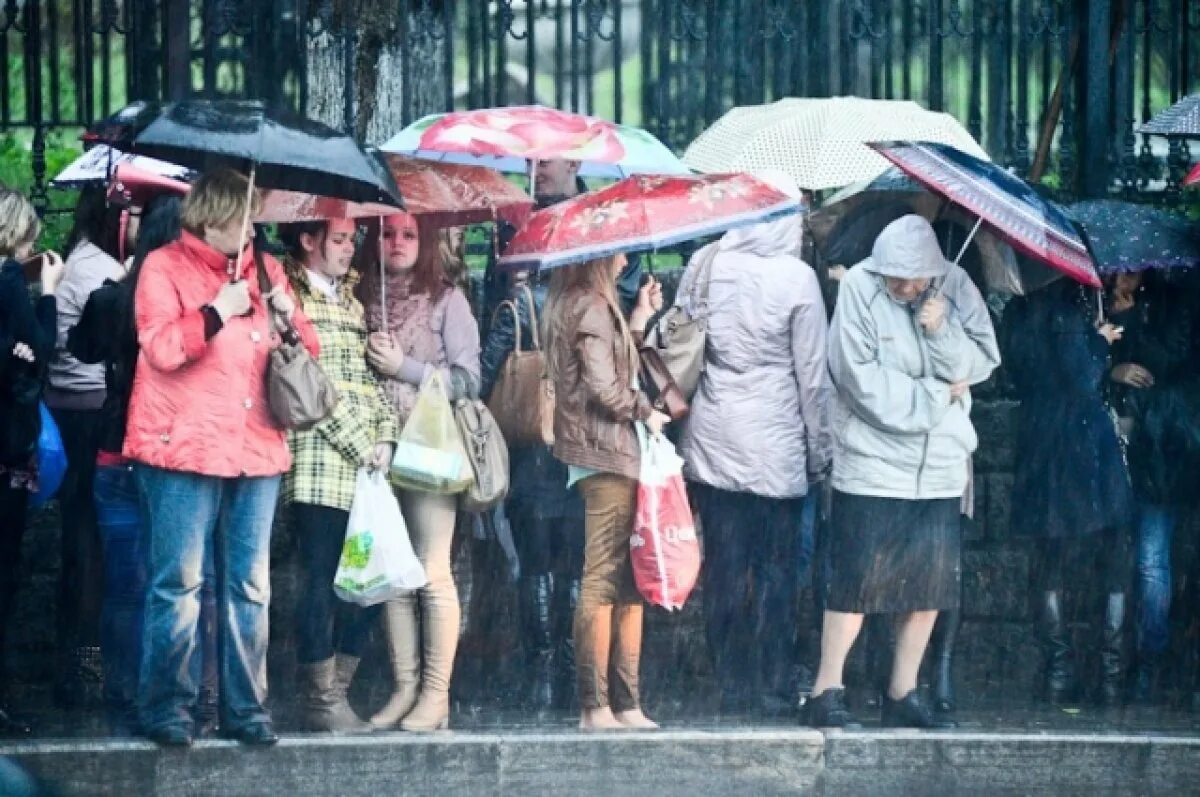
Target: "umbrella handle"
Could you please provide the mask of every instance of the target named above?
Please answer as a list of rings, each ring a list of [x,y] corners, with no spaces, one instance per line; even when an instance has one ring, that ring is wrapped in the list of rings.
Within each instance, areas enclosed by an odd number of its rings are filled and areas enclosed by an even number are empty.
[[[240,232],[239,240],[244,242],[249,224],[256,177],[256,164],[252,163],[249,173],[245,203]],[[231,282],[237,282],[237,271],[240,264],[242,250],[240,248],[238,253],[235,257],[230,259],[228,270]]]

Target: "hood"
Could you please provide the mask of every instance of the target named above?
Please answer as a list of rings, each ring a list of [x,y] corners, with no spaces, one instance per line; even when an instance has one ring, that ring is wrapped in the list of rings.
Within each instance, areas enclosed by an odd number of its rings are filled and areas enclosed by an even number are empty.
[[[940,278],[946,275],[950,265],[943,255],[935,233],[928,221],[919,215],[911,214],[897,219],[886,226],[876,239],[870,256],[861,263],[864,269],[881,276],[905,279]]]
[[[793,214],[769,221],[728,231],[716,244],[720,253],[740,253],[763,257],[790,256],[800,258],[803,235],[803,214]],[[795,179],[781,170],[770,169],[753,172],[753,176],[792,198],[802,199],[802,192]]]

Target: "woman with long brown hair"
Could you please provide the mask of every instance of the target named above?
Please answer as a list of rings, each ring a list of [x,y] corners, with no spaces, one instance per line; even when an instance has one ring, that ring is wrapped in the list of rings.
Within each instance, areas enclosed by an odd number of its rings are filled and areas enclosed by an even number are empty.
[[[620,310],[615,283],[626,262],[620,254],[558,269],[552,275],[546,317],[550,365],[556,391],[554,455],[568,466],[568,486],[577,485],[586,507],[583,579],[574,622],[577,680],[581,710],[581,729],[657,728],[641,710],[638,687],[643,607],[633,579],[629,549],[634,520],[641,451],[634,423],[644,423],[651,434],[659,434],[670,419],[655,409],[636,383],[637,350],[635,340],[662,301],[660,287],[652,280],[639,291],[638,301],[628,323]]]
[[[382,242],[368,243],[366,251],[383,259],[382,270],[377,262],[365,268],[361,297],[367,313],[368,361],[377,371],[396,414],[397,428],[403,428],[415,405],[422,381],[435,371],[441,372],[451,400],[478,395],[480,342],[478,329],[465,294],[448,281],[440,256],[438,231],[419,224],[411,214],[400,212],[381,221]],[[370,721],[377,729],[398,726],[407,731],[433,730],[447,727],[449,706],[448,693],[460,626],[460,607],[451,569],[451,548],[457,513],[456,496],[400,489],[399,501],[417,555],[427,574],[427,586],[418,590],[385,604],[386,630],[395,683],[391,700]],[[423,654],[417,641],[423,639]]]

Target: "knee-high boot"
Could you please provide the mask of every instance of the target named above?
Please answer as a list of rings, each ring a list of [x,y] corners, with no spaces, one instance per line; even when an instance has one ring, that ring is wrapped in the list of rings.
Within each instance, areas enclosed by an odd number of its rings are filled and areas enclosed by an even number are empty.
[[[387,704],[370,719],[370,724],[377,729],[391,729],[411,711],[417,700],[420,684],[420,659],[418,647],[419,634],[415,612],[415,596],[408,595],[386,603],[383,611],[385,635],[393,676],[393,692]]]
[[[954,649],[961,620],[961,609],[941,613],[938,618],[933,641],[933,694],[935,711],[942,714],[950,714],[956,710],[956,698],[953,681],[953,669],[952,665]]]
[[[449,713],[449,689],[457,647],[461,616],[457,597],[452,583],[448,593],[434,594],[429,586],[422,591],[420,603],[421,607],[422,669],[419,695],[415,707],[401,720],[400,727],[406,731],[430,731],[447,729]]]
[[[1101,681],[1099,693],[1099,701],[1102,705],[1112,707],[1120,704],[1124,656],[1123,632],[1126,612],[1126,596],[1122,591],[1108,594],[1105,609],[1101,655]]]
[[[542,713],[552,708],[555,701],[555,653],[553,619],[554,580],[550,573],[538,573],[525,578],[521,585],[521,608],[524,630],[530,704],[535,711]]]
[[[1043,641],[1045,656],[1045,691],[1046,699],[1053,704],[1070,702],[1076,698],[1076,684],[1069,639],[1067,633],[1062,604],[1062,594],[1058,591],[1046,591],[1043,595],[1042,619],[1043,627]]]

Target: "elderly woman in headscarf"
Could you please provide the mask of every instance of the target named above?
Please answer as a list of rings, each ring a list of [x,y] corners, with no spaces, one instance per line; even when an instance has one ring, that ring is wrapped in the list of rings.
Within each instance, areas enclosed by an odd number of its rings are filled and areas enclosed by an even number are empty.
[[[778,712],[795,703],[790,681],[796,628],[803,510],[810,486],[824,477],[832,459],[828,417],[829,384],[826,373],[826,312],[815,271],[800,259],[803,223],[797,215],[727,232],[720,240],[697,251],[682,279],[677,302],[707,295],[707,308],[692,308],[708,318],[705,362],[682,440],[685,471],[698,504],[705,540],[704,599],[707,638],[725,712]],[[798,185],[784,173],[758,175],[792,197],[801,197]]]
[[[856,725],[845,704],[842,678],[845,660],[867,614],[897,614],[897,639],[890,682],[883,700],[882,725],[893,727],[953,727],[952,721],[937,719],[916,690],[919,666],[939,611],[958,608],[961,579],[959,513],[977,437],[970,420],[970,386],[984,381],[1001,362],[992,323],[982,296],[963,269],[946,261],[930,224],[919,216],[909,215],[892,222],[878,236],[870,257],[850,270],[842,282],[829,336],[829,370],[835,387],[833,492],[830,549],[831,576],[824,617],[821,660],[809,707],[809,723],[816,727],[843,727]]]

